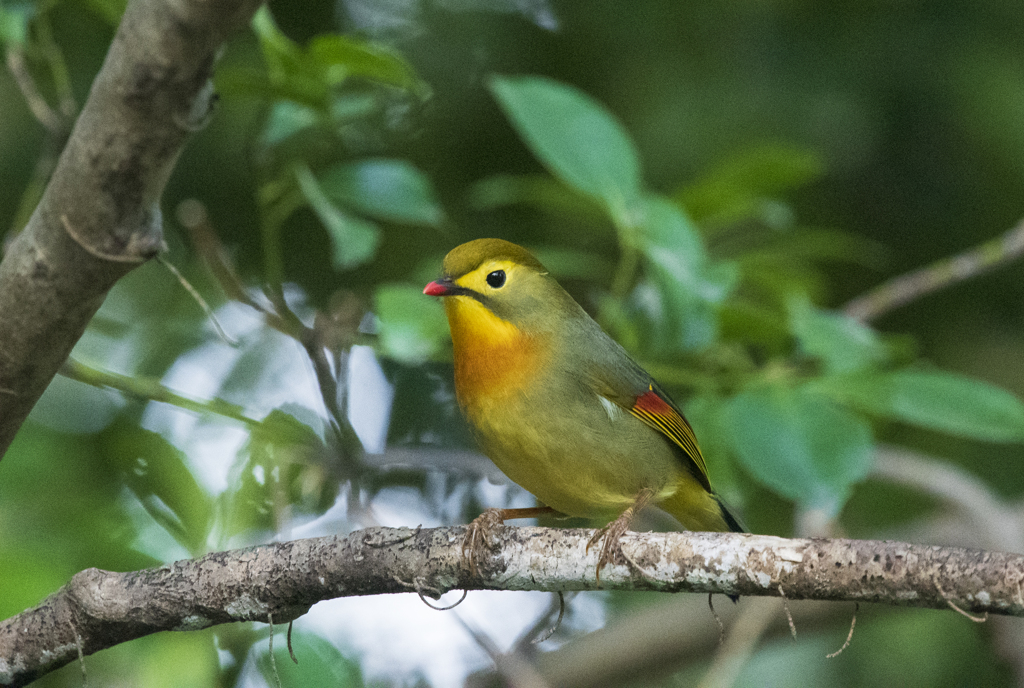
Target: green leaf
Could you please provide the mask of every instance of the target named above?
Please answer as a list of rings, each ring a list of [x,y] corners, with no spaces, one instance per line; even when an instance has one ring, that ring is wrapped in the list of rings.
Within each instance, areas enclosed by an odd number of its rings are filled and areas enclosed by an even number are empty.
[[[272,410],[252,432],[252,441],[281,447],[294,446],[315,446],[320,444],[320,439],[316,430],[298,419],[294,414],[284,408]],[[285,405],[290,409],[291,405]]]
[[[252,77],[234,78],[235,85],[274,97],[285,97],[325,111],[330,108],[332,93],[351,76],[359,76],[412,91],[421,98],[429,96],[429,88],[418,79],[411,67],[396,53],[381,45],[335,34],[324,34],[314,37],[307,48],[302,47],[286,36],[277,26],[270,12],[265,5],[253,16],[252,27],[258,38],[265,64],[267,85]]]
[[[553,276],[561,280],[565,279],[584,280],[595,282],[599,282],[614,272],[614,264],[604,256],[574,248],[566,248],[550,246],[530,246],[529,249]]]
[[[103,431],[100,436],[106,455],[120,470],[128,487],[136,496],[149,515],[180,544],[190,552],[196,555],[204,551],[213,509],[211,498],[196,481],[182,453],[159,434],[135,426],[121,417]]]
[[[268,7],[264,5],[254,15],[251,24],[253,31],[258,37],[263,56],[269,71],[276,76],[281,77],[299,71],[299,66],[303,60],[301,48],[278,28]]]
[[[789,301],[790,326],[804,353],[822,361],[825,371],[831,373],[845,373],[858,371],[877,366],[887,359],[887,349],[874,330],[854,318],[817,308],[804,296],[794,296]]]
[[[695,225],[681,208],[667,199],[657,196],[649,196],[644,199],[642,220],[640,226],[640,250],[653,262],[670,268],[679,272],[679,279],[696,291],[700,283],[700,277],[708,262],[708,252]]]
[[[380,98],[370,91],[355,91],[350,89],[334,94],[329,105],[329,117],[332,124],[336,129],[348,125],[361,119],[371,117],[380,108]]]
[[[331,84],[323,66],[309,56],[303,48],[289,38],[278,28],[268,7],[264,5],[254,15],[251,25],[258,38],[266,70],[267,85],[249,84],[267,97],[285,97],[326,112],[329,106]]]
[[[768,197],[773,197],[804,186],[822,175],[824,166],[819,154],[811,150],[783,144],[766,144],[744,151],[723,161],[679,194],[679,200],[698,218],[723,215],[736,218],[757,214],[757,208]]]
[[[870,427],[865,421],[826,397],[803,387],[790,388],[777,385],[742,392],[727,402],[727,414],[732,430],[730,441],[738,459],[750,474],[773,491],[806,507],[825,510],[830,516],[838,513],[849,495],[851,486],[866,476],[872,464],[873,451]]]
[[[769,244],[744,251],[738,258],[774,265],[781,263],[797,263],[841,262],[879,269],[888,265],[890,251],[879,242],[847,232],[828,228],[802,227],[788,231],[774,233]]]
[[[170,633],[158,643],[152,642],[132,649],[132,673],[138,682],[148,688],[179,688],[183,686],[215,686],[222,683],[219,679],[221,669],[217,649],[203,633]],[[123,670],[112,669],[114,676],[123,677]],[[111,678],[110,683],[120,684],[121,680]]]
[[[253,97],[269,102],[284,100],[290,100],[321,113],[330,114],[331,96],[324,84],[309,75],[297,75],[293,77],[282,74],[271,74],[266,70],[240,65],[229,65],[218,71],[214,79],[219,92],[228,96]]]
[[[404,362],[418,363],[435,356],[442,350],[448,334],[447,325],[440,300],[423,295],[421,287],[405,284],[385,284],[377,288],[374,296],[375,310],[379,320],[379,347],[382,355]]]
[[[271,531],[277,527],[276,512],[282,505],[282,497],[297,511],[316,514],[323,513],[336,500],[338,483],[323,464],[327,449],[315,430],[297,419],[293,413],[283,409],[274,409],[251,431],[248,441],[238,454],[229,474],[229,484],[233,489],[222,495],[223,528],[227,536],[258,531]]]
[[[905,369],[899,371],[868,376],[850,376],[826,383],[838,398],[869,412],[915,425],[963,437],[994,442],[1024,442],[1024,404],[1014,395],[1006,390],[980,380],[947,372]]]
[[[644,298],[642,282],[635,296],[647,304],[646,309],[652,320],[652,338],[664,352],[697,350],[709,347],[718,337],[717,306],[734,290],[738,280],[738,273],[732,263],[713,263],[709,260],[701,238],[694,225],[678,206],[661,197],[649,196],[642,201],[642,219],[637,246],[646,260],[649,274],[657,286],[658,299]]]
[[[529,205],[545,212],[562,215],[582,224],[607,223],[607,216],[603,205],[598,201],[550,176],[541,174],[519,175],[498,174],[481,180],[472,185],[467,195],[467,202],[473,210],[485,211],[517,204]]]
[[[381,233],[375,224],[346,213],[332,203],[311,171],[305,166],[297,166],[296,171],[297,181],[304,197],[326,228],[331,239],[333,250],[332,257],[334,266],[339,270],[351,269],[369,261],[374,257]]]
[[[639,248],[651,263],[666,271],[680,287],[705,300],[720,301],[726,294],[720,285],[706,282],[706,274],[709,260],[702,239],[696,227],[680,207],[659,196],[649,196],[644,199]]]
[[[780,356],[788,354],[792,341],[787,322],[782,314],[751,301],[740,298],[733,298],[723,303],[719,311],[719,318],[722,338],[760,347],[769,355]]]
[[[296,134],[317,124],[320,120],[320,116],[316,110],[305,105],[291,100],[277,100],[272,107],[261,134],[261,144],[268,147],[276,145]]]
[[[28,25],[35,14],[35,3],[21,2],[13,2],[0,6],[0,46],[23,48],[28,35]]]
[[[5,619],[37,603],[67,582],[67,575],[61,570],[65,559],[71,559],[63,548],[59,547],[52,537],[48,537],[52,531],[38,531],[34,529],[33,536],[36,543],[34,547],[27,547],[5,540],[5,555],[0,560],[0,578],[3,582],[3,595],[0,599],[0,613]],[[54,550],[61,552],[55,555]]]
[[[320,175],[320,185],[330,198],[376,219],[400,223],[438,227],[444,220],[444,213],[435,196],[429,179],[408,161],[376,158],[340,164],[333,166]]]
[[[406,89],[417,91],[425,97],[429,91],[428,87],[419,80],[411,65],[404,60],[401,55],[381,44],[337,34],[322,34],[313,38],[308,47],[309,56],[322,65],[328,75],[328,81],[335,84],[351,75],[364,77]]]
[[[491,90],[518,133],[549,171],[564,182],[602,202],[618,226],[626,228],[635,224],[635,205],[640,199],[642,184],[638,154],[627,132],[605,107],[578,89],[543,77],[510,77],[494,76],[490,82]]]
[[[660,357],[679,353],[705,350],[718,339],[719,331],[717,310],[712,304],[693,297],[691,293],[678,289],[672,274],[656,266],[650,270],[653,280],[641,280],[631,292],[627,306],[642,316],[642,331],[637,333],[637,340],[645,354]],[[615,337],[621,337],[624,333],[615,328]],[[608,312],[602,310],[602,315],[609,316]]]
[[[330,686],[334,688],[362,688],[364,684],[359,663],[345,656],[331,643],[317,635],[297,631],[292,635],[291,646],[301,663],[295,664],[291,660],[284,634],[275,639],[274,664],[271,664],[269,653],[262,649],[258,656],[258,665],[268,685],[279,685],[285,688],[303,688],[307,686]],[[276,677],[274,669],[276,664]]]

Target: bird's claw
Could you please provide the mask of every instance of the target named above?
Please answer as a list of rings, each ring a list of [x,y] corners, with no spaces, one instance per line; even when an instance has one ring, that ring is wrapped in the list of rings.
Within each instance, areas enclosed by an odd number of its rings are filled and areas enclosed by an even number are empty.
[[[588,553],[592,547],[601,541],[596,572],[596,583],[600,585],[600,571],[607,564],[615,563],[616,559],[623,559],[620,540],[623,534],[628,530],[631,520],[631,514],[624,514],[596,532],[589,540],[586,549]]]
[[[486,510],[467,526],[467,531],[462,543],[462,567],[473,575],[477,575],[479,571],[479,564],[486,551],[490,547],[492,538],[497,528],[504,524],[504,517],[501,509],[492,508]]]

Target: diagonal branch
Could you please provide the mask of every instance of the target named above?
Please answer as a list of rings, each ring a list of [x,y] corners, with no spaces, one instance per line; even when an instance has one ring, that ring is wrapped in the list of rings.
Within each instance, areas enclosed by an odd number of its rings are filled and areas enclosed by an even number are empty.
[[[27,415],[68,355],[114,282],[154,255],[164,246],[159,198],[188,135],[203,125],[210,114],[214,95],[209,81],[216,55],[229,34],[248,22],[259,3],[255,0],[131,0],[104,63],[39,205],[0,263],[0,381],[0,456],[6,450]]]
[[[163,630],[195,630],[218,624],[242,621],[287,621],[302,615],[316,602],[337,597],[418,591],[435,597],[453,589],[535,590],[540,591],[595,590],[596,550],[588,554],[586,544],[595,531],[582,529],[501,528],[475,576],[460,566],[464,527],[424,529],[372,528],[341,537],[307,539],[218,553],[153,569],[126,573],[85,570],[38,606],[0,623],[0,685],[20,686],[78,658],[77,634],[85,654]],[[883,541],[793,539],[725,533],[626,533],[623,547],[643,571],[634,571],[623,561],[602,570],[602,589],[678,592],[713,592],[751,596],[777,596],[783,588],[788,599],[843,600],[1024,616],[1024,555]]]
[[[847,315],[863,322],[875,320],[888,312],[933,292],[972,278],[1018,258],[1024,253],[1024,219],[1014,227],[997,237],[954,256],[941,259],[930,265],[894,278],[847,303],[841,310]]]

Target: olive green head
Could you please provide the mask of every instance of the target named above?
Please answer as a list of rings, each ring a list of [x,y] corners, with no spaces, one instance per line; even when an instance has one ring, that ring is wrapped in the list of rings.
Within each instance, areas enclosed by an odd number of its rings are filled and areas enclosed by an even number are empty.
[[[506,240],[491,238],[472,240],[460,245],[449,252],[443,261],[442,268],[444,276],[457,280],[481,266],[484,262],[504,261],[528,267],[542,273],[547,272],[543,265],[528,251],[522,247]]]
[[[445,297],[466,297],[478,303],[502,320],[516,325],[529,332],[550,331],[556,329],[558,321],[582,312],[580,308],[551,276],[542,264],[528,251],[520,246],[501,239],[479,239],[461,245],[450,251],[443,261],[443,277],[427,285],[424,294]],[[449,308],[449,320],[456,311]],[[468,314],[473,311],[458,310]]]

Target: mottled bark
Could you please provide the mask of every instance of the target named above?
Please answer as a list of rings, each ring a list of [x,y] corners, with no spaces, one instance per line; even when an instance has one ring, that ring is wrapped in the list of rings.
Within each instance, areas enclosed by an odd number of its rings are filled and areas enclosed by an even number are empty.
[[[188,135],[206,122],[214,100],[210,79],[216,55],[229,33],[246,24],[260,3],[254,0],[131,0],[101,70],[43,196],[29,222],[9,247],[0,266],[0,455],[6,451],[25,418],[72,349],[114,282],[154,255],[164,246],[159,198]]]
[[[466,528],[414,529],[373,528],[342,537],[309,539],[212,554],[199,559],[136,572],[114,573],[91,569],[77,574],[70,583],[38,606],[0,623],[0,685],[22,685],[77,658],[79,647],[85,655],[147,634],[167,630],[194,630],[222,623],[253,620],[283,622],[296,618],[318,601],[345,596],[414,592],[433,597],[454,589],[565,591],[595,589],[596,551],[585,551],[593,530],[501,527],[475,575],[462,566],[461,545]],[[795,539],[725,533],[626,533],[622,551],[633,563],[623,560],[602,570],[601,589],[739,594],[821,600],[856,601],[1024,616],[1024,555],[878,541]]]

